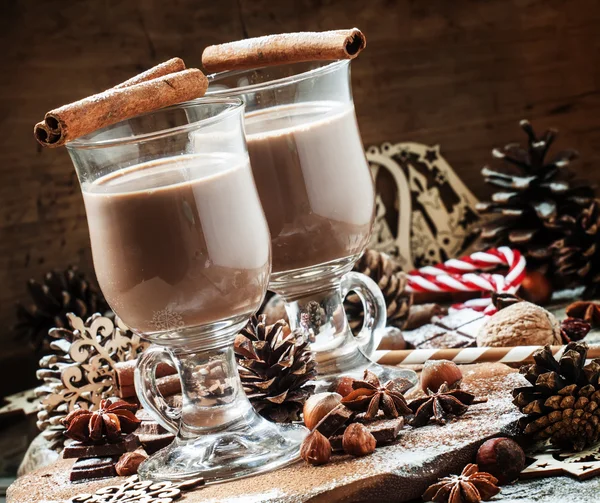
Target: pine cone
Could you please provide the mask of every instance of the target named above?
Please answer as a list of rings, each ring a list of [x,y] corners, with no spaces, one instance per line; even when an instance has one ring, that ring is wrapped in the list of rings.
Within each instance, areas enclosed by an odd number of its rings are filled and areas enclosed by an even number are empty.
[[[564,233],[564,237],[554,242],[551,247],[554,252],[554,262],[556,273],[562,277],[565,286],[585,285],[586,289],[584,294],[586,298],[597,298],[600,293],[600,200],[595,199],[577,215],[565,215],[558,218],[555,225]]]
[[[387,325],[403,329],[407,320],[409,311],[413,298],[411,294],[406,292],[406,275],[400,271],[400,266],[387,254],[368,248],[354,266],[354,270],[368,276],[378,284],[384,296],[387,307]],[[354,333],[358,333],[362,326],[364,315],[362,302],[356,293],[351,293],[346,298],[344,303],[350,326]]]
[[[486,182],[500,189],[492,197],[491,201],[477,203],[477,209],[483,215],[499,215],[481,227],[480,243],[484,248],[505,245],[518,249],[527,257],[528,267],[548,272],[552,267],[552,256],[553,250],[550,245],[565,235],[562,226],[556,224],[566,215],[577,216],[583,207],[589,205],[593,198],[593,190],[590,186],[570,184],[567,166],[578,157],[578,153],[572,149],[559,152],[548,162],[546,156],[557,134],[556,130],[548,130],[540,138],[536,135],[530,123],[522,119],[520,126],[528,136],[528,146],[524,148],[514,142],[492,152],[493,156],[506,162],[506,170],[498,171],[486,166],[481,170]]]
[[[257,411],[266,418],[276,422],[287,422],[299,420],[305,400],[314,392],[314,387],[305,384],[316,376],[316,363],[308,345],[308,341],[300,330],[292,332],[285,321],[279,321],[272,325],[265,325],[265,315],[250,319],[247,325],[236,337],[235,348],[239,372],[244,390]]]
[[[595,443],[600,439],[600,360],[594,360],[584,367],[588,348],[585,343],[569,343],[559,362],[555,360],[548,346],[534,353],[535,364],[523,366],[520,371],[533,386],[518,388],[513,391],[514,402],[527,417],[521,420],[522,431],[537,440],[549,439],[552,444],[562,449],[580,451],[586,447]]]
[[[90,284],[82,273],[75,267],[70,267],[63,271],[51,271],[46,274],[43,283],[39,283],[33,279],[28,280],[27,287],[32,303],[30,308],[18,303],[16,310],[17,322],[13,329],[18,338],[27,340],[38,350],[42,348],[47,349],[52,339],[48,337],[48,331],[52,328],[69,328],[67,313],[73,313],[80,318],[85,319],[97,312],[103,313],[110,310],[102,294]]]

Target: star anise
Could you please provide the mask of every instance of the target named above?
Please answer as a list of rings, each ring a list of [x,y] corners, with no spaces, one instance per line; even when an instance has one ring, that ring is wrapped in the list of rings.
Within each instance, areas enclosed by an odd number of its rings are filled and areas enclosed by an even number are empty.
[[[600,326],[600,304],[598,303],[587,301],[577,301],[570,304],[566,309],[566,315],[569,317],[582,319],[591,324],[592,327],[596,327]]]
[[[501,491],[497,486],[498,480],[487,472],[479,472],[477,464],[468,464],[463,470],[460,475],[452,475],[442,478],[435,484],[429,487],[423,495],[423,501],[432,501],[438,503],[477,503],[481,501],[486,501],[490,499]]]
[[[362,412],[366,412],[365,419],[372,419],[376,417],[380,409],[383,411],[386,416],[395,418],[399,416],[405,416],[411,414],[411,410],[408,407],[405,399],[403,393],[412,387],[412,383],[404,379],[399,379],[391,380],[382,385],[376,375],[369,370],[365,370],[363,380],[355,380],[352,384],[353,391],[342,399],[342,403],[351,410]]]
[[[140,420],[135,416],[138,406],[121,400],[113,402],[109,400],[101,400],[99,409],[95,411],[84,409],[76,409],[69,413],[61,422],[66,428],[65,435],[74,440],[97,443],[106,440],[110,442],[118,442],[122,437],[122,433],[131,433],[138,427]]]
[[[409,405],[409,407],[415,415],[410,424],[416,427],[424,426],[432,420],[436,423],[441,424],[445,424],[448,416],[459,416],[465,413],[476,397],[472,394],[459,389],[450,389],[447,383],[443,383],[437,392],[427,391],[427,397],[413,400]]]

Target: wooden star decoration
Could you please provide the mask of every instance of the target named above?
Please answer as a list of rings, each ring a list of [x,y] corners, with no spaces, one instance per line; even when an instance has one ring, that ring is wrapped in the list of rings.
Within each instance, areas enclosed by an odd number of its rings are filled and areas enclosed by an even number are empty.
[[[36,393],[34,389],[23,391],[16,394],[5,397],[5,403],[0,409],[0,417],[7,416],[22,415],[26,416],[37,413],[39,406],[39,401]]]
[[[427,149],[425,155],[423,156],[429,163],[433,163],[434,162],[438,159],[438,155],[437,148],[432,148],[434,149]]]
[[[531,464],[520,474],[520,478],[534,478],[563,475],[568,475],[581,480],[585,480],[600,475],[600,443],[582,452],[562,453],[553,449],[547,448],[540,453],[533,456],[535,461]]]
[[[121,485],[111,486],[105,487],[97,490],[95,494],[81,494],[70,499],[67,503],[170,503],[182,497],[184,491],[190,490],[204,485],[204,480],[200,478],[180,483],[176,483],[168,481],[157,482],[149,481],[140,481],[137,474],[125,480]]]

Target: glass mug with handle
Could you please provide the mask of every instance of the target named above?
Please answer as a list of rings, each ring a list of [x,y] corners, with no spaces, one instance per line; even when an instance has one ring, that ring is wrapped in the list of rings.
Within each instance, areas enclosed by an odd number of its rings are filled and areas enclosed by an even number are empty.
[[[100,287],[115,313],[132,329],[155,344],[140,357],[135,375],[136,390],[142,404],[164,428],[177,435],[173,443],[146,460],[139,468],[141,478],[175,480],[203,477],[210,483],[270,470],[297,459],[306,428],[298,425],[279,426],[265,420],[254,411],[241,386],[233,349],[234,337],[260,305],[266,291],[270,269],[270,241],[268,228],[250,169],[243,129],[243,103],[238,99],[218,98],[197,100],[129,119],[67,144],[81,184],[89,226],[94,264]],[[182,382],[182,408],[171,408],[157,390],[155,369],[161,362],[175,366]]]
[[[303,327],[309,334],[317,357],[319,377],[322,387],[331,386],[340,374],[361,377],[366,367],[383,379],[405,378],[417,383],[416,373],[378,365],[370,360],[378,345],[378,331],[386,325],[385,299],[377,286],[368,276],[350,271],[369,241],[374,217],[375,196],[373,182],[365,156],[355,115],[350,82],[350,60],[327,62],[296,63],[248,70],[224,72],[210,75],[207,95],[241,97],[246,104],[245,128],[252,169],[269,226],[272,248],[272,271],[269,288],[282,296],[292,328]],[[351,333],[343,307],[343,300],[349,291],[356,292],[364,304],[364,327],[356,338]]]

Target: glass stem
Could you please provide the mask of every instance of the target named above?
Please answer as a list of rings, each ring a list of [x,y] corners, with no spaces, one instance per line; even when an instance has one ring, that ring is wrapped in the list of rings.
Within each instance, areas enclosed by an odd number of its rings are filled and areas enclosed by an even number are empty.
[[[172,350],[173,359],[177,366],[182,385],[181,421],[179,431],[179,437],[183,439],[192,438],[231,426],[238,421],[243,420],[245,415],[251,410],[252,406],[243,391],[237,368],[233,343],[210,351],[191,352]]]
[[[339,281],[330,284],[323,290],[311,292],[305,296],[287,296],[282,293],[285,303],[285,307],[292,329],[300,328],[306,331],[311,342],[311,348],[315,351],[320,375],[350,372],[358,366],[368,365],[370,362],[361,352],[349,326],[344,308]]]

